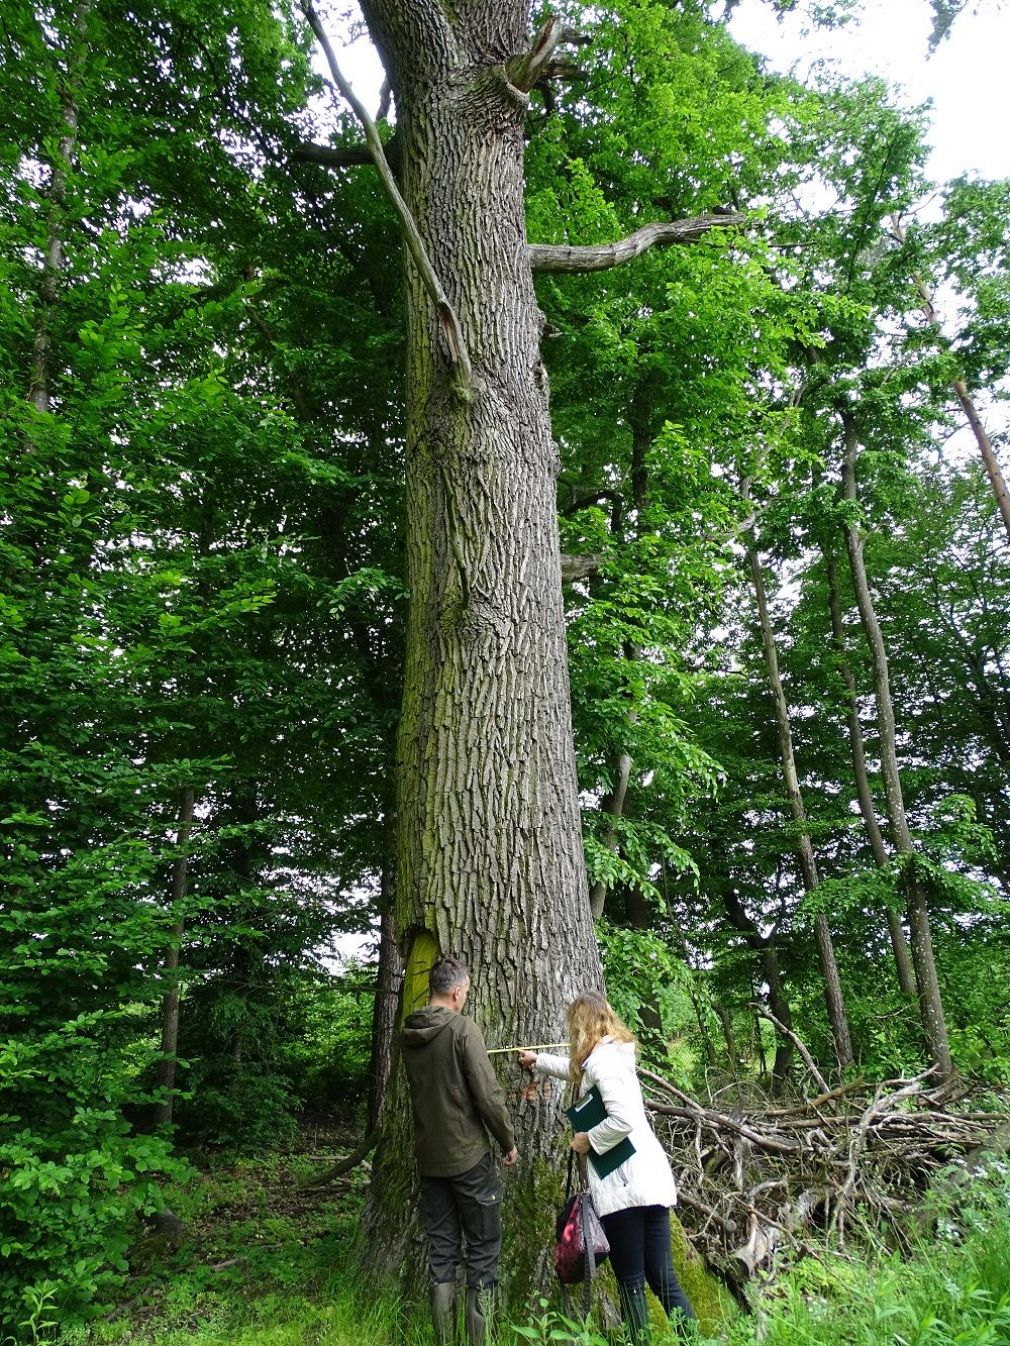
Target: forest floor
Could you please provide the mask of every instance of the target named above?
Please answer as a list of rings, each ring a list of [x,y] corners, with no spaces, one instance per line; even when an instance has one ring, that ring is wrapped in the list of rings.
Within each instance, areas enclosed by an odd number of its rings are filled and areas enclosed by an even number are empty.
[[[306,1184],[356,1144],[358,1139],[323,1117],[305,1121],[294,1144],[286,1150],[250,1158],[204,1157],[189,1185],[167,1192],[172,1210],[184,1223],[184,1233],[177,1245],[161,1234],[141,1240],[131,1254],[132,1273],[121,1300],[85,1330],[64,1334],[65,1341],[114,1346],[267,1346],[298,1346],[321,1343],[332,1346],[387,1346],[400,1317],[398,1306],[388,1302],[365,1304],[355,1286],[355,1249],[368,1169],[363,1165],[328,1187],[314,1189]]]
[[[289,1151],[252,1159],[215,1158],[199,1168],[191,1184],[169,1194],[174,1211],[185,1221],[185,1235],[174,1248],[159,1236],[142,1242],[133,1252],[133,1273],[120,1301],[87,1328],[65,1331],[60,1342],[72,1346],[432,1346],[426,1309],[367,1294],[356,1272],[356,1248],[368,1169],[363,1165],[324,1189],[305,1185],[358,1141],[323,1119],[309,1119]],[[720,1338],[730,1346],[807,1346],[956,1346],[1010,1346],[1010,1166],[996,1162],[979,1181],[959,1193],[955,1208],[939,1212],[920,1245],[893,1255],[867,1258],[855,1245],[817,1249],[785,1275],[758,1288],[756,1315],[741,1318]],[[500,1324],[495,1346],[554,1346],[561,1323],[545,1306],[542,1317],[529,1325]],[[571,1346],[606,1346],[596,1331],[576,1330]],[[653,1346],[673,1346],[674,1335],[663,1332]]]

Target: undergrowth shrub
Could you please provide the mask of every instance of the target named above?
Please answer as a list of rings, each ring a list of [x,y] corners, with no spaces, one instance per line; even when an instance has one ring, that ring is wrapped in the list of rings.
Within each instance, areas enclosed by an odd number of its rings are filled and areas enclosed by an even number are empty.
[[[49,1032],[0,1044],[0,1299],[0,1339],[29,1340],[48,1321],[64,1323],[86,1314],[95,1299],[119,1286],[128,1268],[125,1256],[139,1214],[161,1209],[163,1199],[155,1176],[170,1171],[181,1177],[185,1167],[171,1158],[166,1140],[133,1133],[121,1109],[136,1098],[133,1050],[118,1050],[103,1037],[116,1034],[118,1017],[92,1012]]]

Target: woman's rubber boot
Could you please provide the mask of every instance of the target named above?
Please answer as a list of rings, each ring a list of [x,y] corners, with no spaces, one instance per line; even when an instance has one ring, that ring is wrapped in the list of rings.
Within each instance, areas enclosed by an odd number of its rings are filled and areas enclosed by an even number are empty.
[[[441,1346],[453,1346],[456,1336],[457,1310],[457,1288],[456,1281],[433,1284],[431,1290],[431,1300],[432,1316],[435,1329],[436,1342]]]
[[[465,1318],[466,1335],[468,1346],[485,1346],[487,1331],[486,1316],[490,1316],[490,1307],[493,1297],[494,1286],[480,1288],[468,1287],[466,1293]]]

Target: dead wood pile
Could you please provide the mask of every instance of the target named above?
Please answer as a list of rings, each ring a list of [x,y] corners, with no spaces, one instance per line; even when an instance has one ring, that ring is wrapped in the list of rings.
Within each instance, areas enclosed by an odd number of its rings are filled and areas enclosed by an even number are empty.
[[[885,1227],[900,1240],[900,1217],[917,1210],[936,1172],[976,1150],[1008,1115],[972,1106],[978,1090],[962,1079],[930,1087],[931,1073],[869,1085],[860,1079],[832,1088],[817,1074],[815,1096],[734,1105],[717,1097],[703,1104],[649,1070],[639,1070],[654,1125],[673,1162],[679,1189],[679,1216],[693,1243],[710,1264],[738,1286],[783,1255],[803,1255],[812,1229],[831,1232],[843,1245],[847,1237],[881,1241]]]

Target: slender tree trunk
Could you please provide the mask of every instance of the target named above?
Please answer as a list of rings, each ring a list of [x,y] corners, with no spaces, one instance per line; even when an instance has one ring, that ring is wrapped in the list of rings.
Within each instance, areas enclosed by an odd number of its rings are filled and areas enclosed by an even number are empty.
[[[652,442],[654,393],[651,376],[647,376],[636,388],[628,416],[631,432],[630,488],[632,509],[635,515],[634,534],[640,538],[642,529],[642,512],[647,502],[649,487],[649,479],[647,455]],[[622,749],[616,756],[614,788],[600,806],[614,821],[623,817],[633,761],[630,755]],[[597,919],[603,914],[607,885],[598,879],[590,889],[590,904],[593,917]],[[612,822],[608,828],[605,843],[615,854],[618,850],[617,827]],[[633,662],[640,657],[640,649],[629,641],[624,650],[626,659]],[[628,709],[628,723],[633,724],[636,717],[635,710]],[[617,516],[623,517],[623,509]]]
[[[726,1006],[716,1001],[714,1008],[720,1023],[726,1048],[730,1071],[735,1079],[739,1074],[739,1055],[733,1028],[732,1018]]]
[[[774,932],[764,937],[747,913],[739,896],[727,878],[722,894],[723,905],[730,924],[741,933],[749,946],[759,957],[764,980],[768,988],[768,1005],[775,1017],[788,1028],[792,1028],[791,1008],[785,994],[783,978]],[[779,1036],[772,1071],[773,1086],[777,1092],[783,1088],[790,1074],[793,1056],[793,1044],[789,1039]],[[760,1020],[756,1020],[757,1041],[760,1045]],[[762,1051],[762,1074],[765,1072]]]
[[[194,789],[186,786],[181,793],[177,827],[177,855],[172,868],[171,902],[176,918],[171,930],[172,941],[164,960],[162,975],[166,985],[162,1006],[161,1058],[158,1064],[156,1084],[160,1097],[152,1109],[152,1120],[155,1127],[169,1126],[172,1120],[178,1037],[180,992],[178,972],[182,939],[185,923],[181,910],[188,889],[188,844],[192,827],[194,807]]]
[[[525,95],[509,82],[503,61],[528,46],[526,4],[447,6],[430,1],[366,0],[364,14],[394,89],[403,149],[401,193],[459,326],[425,281],[414,246],[406,266],[407,341],[406,558],[410,597],[398,755],[396,937],[404,959],[404,1010],[414,1009],[425,998],[428,969],[438,955],[452,950],[472,968],[469,1007],[491,1046],[555,1039],[562,1032],[565,1006],[579,989],[602,985],[583,860],[570,709],[556,508],[557,453],[549,424],[546,375],[538,353],[542,319],[534,293],[524,225],[523,170]],[[515,1110],[522,1163],[509,1178],[507,1197],[528,1213],[505,1226],[521,1232],[506,1241],[503,1279],[519,1295],[545,1274],[562,1092],[556,1089]],[[402,1071],[393,1082],[371,1190],[368,1224],[372,1266],[405,1265],[405,1211],[412,1207],[413,1157]]]
[[[995,496],[1007,535],[1010,537],[1010,495],[990,438],[982,422],[965,382],[958,377],[952,381],[952,387],[964,412],[973,433]]]
[[[79,0],[66,59],[65,69],[59,75],[61,86],[61,122],[47,190],[48,208],[47,228],[40,285],[40,306],[35,327],[29,383],[29,399],[38,412],[50,411],[52,374],[51,365],[51,329],[58,298],[63,269],[67,216],[67,193],[68,179],[78,134],[79,100],[87,47],[85,36],[93,0]]]
[[[627,752],[619,752],[616,761],[616,778],[612,792],[604,798],[601,804],[601,811],[609,815],[615,821],[623,817],[625,803],[632,767],[632,758]],[[596,880],[590,888],[590,907],[593,918],[598,920],[603,914],[608,885],[604,880]],[[618,843],[615,822],[611,822],[608,828],[604,843],[615,853],[618,849]]]
[[[403,964],[395,937],[395,919],[393,907],[395,884],[391,858],[383,869],[380,897],[380,932],[379,955],[372,1029],[367,1131],[371,1132],[380,1123],[394,1066],[398,1010],[403,980]]]
[[[874,860],[878,867],[885,868],[890,861],[878,822],[867,770],[855,681],[846,656],[845,633],[840,601],[837,571],[834,555],[826,546],[823,551],[825,562],[832,629],[832,640],[837,656],[837,666],[847,689],[849,739],[854,776],[859,804]],[[908,995],[916,995],[915,977],[908,945],[899,913],[888,907],[886,917],[901,992]]]
[[[866,575],[862,537],[854,520],[846,528],[846,542],[858,608],[871,657],[880,740],[881,764],[892,837],[897,854],[908,859],[905,878],[911,945],[924,1037],[934,1062],[946,1077],[953,1070],[932,941],[926,895],[914,871],[914,854],[906,816],[897,757],[895,719],[890,690],[887,654]],[[851,414],[842,413],[845,441],[843,476],[845,500],[857,503],[856,464],[859,448],[857,428]]]
[[[752,1028],[755,1053],[757,1057],[759,1070],[759,1077],[762,1083],[768,1078],[767,1059],[764,1047],[762,1032],[763,1021],[755,1002],[755,1006],[752,1018]],[[773,1092],[780,1093],[788,1075],[789,1065],[788,1060],[785,1067],[780,1076],[773,1069]],[[783,1051],[785,1043],[780,1041],[779,1051]],[[778,1051],[776,1057],[776,1068],[778,1064]]]
[[[975,438],[988,477],[990,481],[1007,535],[1010,537],[1010,494],[991,441],[964,380],[958,376],[951,380],[951,386]],[[922,301],[922,308],[930,324],[940,331],[941,326],[931,293],[921,277],[915,276],[915,284]],[[904,230],[898,220],[893,220],[891,228],[892,234],[902,243],[905,239]]]
[[[773,698],[783,776],[792,817],[798,826],[797,852],[806,893],[814,893],[819,882],[795,760],[788,708],[779,670],[778,657],[760,562],[755,545],[752,541],[747,552],[758,612],[768,682]],[[853,1057],[845,1005],[830,928],[825,914],[818,912],[814,918],[814,934],[824,985],[825,1002],[838,1065],[843,1068],[852,1063]]]
[[[792,1029],[791,1007],[785,995],[778,951],[774,942],[768,941],[761,952],[762,969],[768,988],[768,1004],[772,1012],[786,1028]],[[778,1035],[772,1069],[772,1080],[777,1091],[782,1091],[791,1073],[794,1049],[791,1041]],[[761,1030],[758,1023],[759,1036]]]

